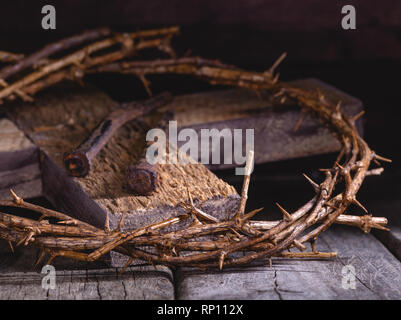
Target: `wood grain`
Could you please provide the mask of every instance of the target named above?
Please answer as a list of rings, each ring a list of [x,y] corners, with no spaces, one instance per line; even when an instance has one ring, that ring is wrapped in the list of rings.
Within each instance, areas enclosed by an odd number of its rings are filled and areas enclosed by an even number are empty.
[[[302,299],[401,299],[401,264],[382,244],[371,235],[365,235],[359,231],[342,226],[334,226],[320,236],[316,249],[323,251],[338,251],[338,257],[332,260],[297,259],[273,258],[272,269],[266,264],[252,266],[248,268],[227,269],[210,273],[206,273],[190,270],[179,270],[176,274],[177,299],[222,299],[270,299],[279,300]],[[355,269],[355,289],[344,289],[342,285],[342,268],[347,265],[352,265]]]
[[[42,186],[40,176],[38,150],[36,146],[8,119],[0,119],[0,199],[11,199],[9,189],[11,188],[24,198],[30,198],[37,197],[42,195]]]
[[[125,273],[121,275],[121,269],[113,268],[107,268],[105,263],[101,262],[89,264],[61,258],[57,259],[53,262],[56,272],[56,289],[42,289],[42,280],[45,274],[41,274],[41,268],[34,268],[34,264],[39,254],[39,250],[31,247],[17,247],[14,254],[9,250],[8,245],[5,241],[0,241],[0,300],[105,300],[133,300],[156,299],[170,300],[174,298],[173,276],[169,269],[159,265],[156,271],[153,267],[142,265],[128,268]]]

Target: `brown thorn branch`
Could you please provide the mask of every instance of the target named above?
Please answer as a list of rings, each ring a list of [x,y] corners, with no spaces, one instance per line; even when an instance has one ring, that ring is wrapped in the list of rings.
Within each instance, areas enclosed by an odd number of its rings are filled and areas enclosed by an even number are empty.
[[[24,57],[24,55],[22,54],[17,54],[4,51],[0,51],[0,62],[11,63],[9,62],[13,63],[17,62],[23,59]]]
[[[235,214],[234,219],[240,218],[244,213],[245,212],[245,208],[248,197],[248,190],[250,181],[250,177],[253,170],[254,160],[254,151],[250,150],[248,153],[246,161],[246,165],[244,171],[244,176],[242,189],[240,203],[238,207],[237,213]]]

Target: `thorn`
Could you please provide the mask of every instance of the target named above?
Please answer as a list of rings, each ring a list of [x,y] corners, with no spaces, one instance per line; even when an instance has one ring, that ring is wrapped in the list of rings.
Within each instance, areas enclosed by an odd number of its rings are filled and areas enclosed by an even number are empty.
[[[380,156],[376,154],[373,156],[378,160],[390,163],[393,161],[391,159]]]
[[[302,243],[297,240],[294,240],[293,242],[296,247],[301,251],[302,251],[306,250],[306,246],[302,244]]]
[[[12,252],[13,253],[14,253],[14,249],[11,241],[9,239],[8,243],[10,248]]]
[[[335,210],[338,210],[339,208],[332,204],[328,202],[327,201],[326,206],[327,206]]]
[[[373,223],[372,226],[373,227],[377,229],[378,229],[386,231],[390,231],[390,229],[379,224]]]
[[[240,238],[241,236],[242,235],[238,233],[235,229],[231,228],[230,229],[236,236]]]
[[[117,228],[118,231],[122,231],[121,230],[123,226],[126,214],[126,212],[125,210],[122,214],[122,215]]]
[[[29,242],[33,237],[35,234],[35,232],[34,231],[30,231],[26,237],[25,242],[24,240],[24,245],[27,246]]]
[[[280,73],[277,73],[272,80],[273,85],[274,84],[277,83],[278,79],[279,79]]]
[[[335,108],[335,110],[332,114],[333,119],[341,120],[342,116],[341,115],[341,99],[337,104]]]
[[[336,113],[340,113],[341,111],[341,106],[342,102],[343,101],[339,100],[335,108],[336,112]]]
[[[311,249],[313,253],[317,253],[316,246],[315,248],[316,244],[316,238],[314,238],[310,240],[311,248]]]
[[[135,259],[134,257],[130,257],[128,261],[126,263],[122,268],[120,272],[120,275],[122,275],[131,264]]]
[[[16,194],[13,190],[13,189],[10,188],[10,192],[12,197],[13,197],[15,203],[17,204],[21,204],[23,203],[23,199]]]
[[[263,207],[252,211],[248,213],[242,217],[242,220],[246,221],[250,219],[255,215],[264,209]]]
[[[270,257],[268,258],[269,262],[269,266],[271,269],[273,265],[272,264],[272,258]]]
[[[25,236],[23,236],[16,244],[17,247],[23,243],[27,237]]]
[[[342,170],[344,170],[344,167],[337,162],[335,162],[335,165]]]
[[[204,224],[197,219],[196,215],[192,214],[193,222],[188,226],[190,227],[203,226]]]
[[[286,58],[287,54],[287,52],[283,52],[279,57],[273,64],[265,73],[270,74],[272,76],[274,72],[274,71],[282,61]]]
[[[366,213],[368,213],[368,211],[355,197],[352,201],[352,203],[358,206]]]
[[[376,165],[381,166],[381,164],[377,159],[373,159],[373,161]]]
[[[222,270],[224,262],[224,260],[226,256],[226,252],[223,251],[220,255],[219,260],[219,269]]]
[[[42,251],[39,257],[34,266],[35,267],[37,267],[42,260],[46,254],[46,252],[44,251]]]
[[[301,114],[295,126],[293,131],[296,132],[297,132],[305,118],[306,114],[305,111],[301,110]]]
[[[288,221],[290,221],[288,222],[293,221],[293,219],[290,213],[289,213],[282,207],[277,203],[276,204],[283,214],[284,218],[284,220]]]
[[[58,255],[51,254],[50,258],[49,259],[46,264],[46,265],[50,265],[57,256]]]
[[[110,229],[109,214],[107,210],[106,213],[105,224],[104,229],[106,233],[110,233]]]
[[[281,89],[273,95],[273,98],[277,98],[283,95],[285,91],[284,89]]]
[[[353,116],[352,115],[351,121],[354,122],[356,121],[365,114],[365,110],[363,110],[357,114]]]
[[[319,87],[317,90],[317,94],[320,102],[325,102],[325,98],[323,94],[320,89]]]
[[[177,247],[173,247],[171,250],[174,256],[178,256],[178,254],[176,248]]]
[[[284,95],[280,100],[280,104],[284,104],[286,100],[286,98]]]
[[[320,188],[319,184],[315,183],[311,178],[304,173],[303,174],[303,175],[312,186],[317,193],[320,189]]]
[[[145,76],[141,74],[141,75],[138,76],[141,81],[142,82],[144,86],[146,91],[150,97],[153,95],[151,90],[150,87],[150,83],[146,78]]]

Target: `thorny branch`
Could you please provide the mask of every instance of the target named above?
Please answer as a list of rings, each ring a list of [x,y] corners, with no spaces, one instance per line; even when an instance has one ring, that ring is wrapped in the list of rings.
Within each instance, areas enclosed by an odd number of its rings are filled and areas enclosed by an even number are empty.
[[[4,87],[0,92],[0,99],[14,99],[20,97],[25,100],[30,100],[32,95],[44,88],[65,79],[81,80],[85,73],[112,72],[134,74],[143,82],[147,91],[151,94],[146,75],[171,73],[195,76],[210,83],[250,89],[257,93],[266,92],[280,103],[289,100],[295,101],[303,112],[308,112],[317,117],[335,134],[342,145],[342,149],[331,169],[323,169],[325,180],[319,184],[304,176],[312,186],[316,196],[292,214],[277,204],[284,217],[277,221],[254,221],[250,219],[262,209],[246,213],[246,201],[248,197],[248,187],[253,164],[253,153],[249,153],[238,211],[222,222],[196,207],[189,194],[190,203],[183,203],[185,214],[145,227],[127,231],[120,230],[121,222],[116,230],[109,231],[107,220],[105,230],[101,230],[61,213],[29,204],[12,192],[14,201],[0,201],[0,206],[24,208],[42,214],[39,220],[18,217],[0,212],[0,237],[12,243],[22,244],[33,244],[44,249],[40,260],[48,253],[51,261],[58,255],[80,260],[93,261],[114,250],[130,257],[129,264],[135,259],[140,259],[152,264],[206,268],[240,265],[245,265],[255,260],[277,256],[299,258],[306,257],[326,258],[333,257],[336,253],[324,253],[315,251],[315,242],[319,235],[334,223],[358,227],[367,233],[372,228],[386,230],[387,218],[372,217],[367,210],[357,199],[357,194],[366,176],[381,174],[383,167],[370,169],[372,161],[378,164],[392,161],[376,154],[358,134],[355,123],[360,114],[353,117],[346,116],[341,109],[341,102],[331,103],[320,91],[299,89],[280,81],[274,70],[285,56],[281,56],[270,69],[263,73],[247,71],[215,61],[194,57],[176,58],[170,43],[171,36],[179,31],[175,27],[124,34],[113,34],[106,29],[84,33],[49,46],[29,57],[14,59],[15,64],[0,70],[1,83]],[[151,46],[169,54],[171,58],[151,61],[140,61],[128,60],[138,51]],[[86,46],[57,60],[49,60],[48,57],[61,50],[95,39],[97,41]],[[28,68],[32,68],[31,72],[9,84],[4,79]],[[352,204],[358,206],[366,213],[362,216],[348,215],[347,211]],[[179,223],[177,231],[169,231],[167,227]],[[305,252],[308,241],[311,245],[311,252]],[[300,252],[285,252],[294,247]]]

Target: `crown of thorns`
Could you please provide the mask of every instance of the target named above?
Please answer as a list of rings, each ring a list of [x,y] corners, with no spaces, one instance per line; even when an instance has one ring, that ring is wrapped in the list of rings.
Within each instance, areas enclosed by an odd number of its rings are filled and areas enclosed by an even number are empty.
[[[192,75],[213,84],[230,86],[250,89],[257,93],[268,92],[270,98],[281,104],[288,100],[294,101],[301,109],[303,115],[307,112],[320,119],[334,134],[343,146],[332,168],[322,169],[326,177],[320,185],[304,175],[313,188],[314,194],[311,200],[292,213],[277,204],[283,215],[280,221],[254,221],[250,219],[263,209],[245,212],[253,160],[253,151],[248,154],[242,190],[238,209],[222,221],[196,207],[188,191],[189,202],[182,203],[186,213],[176,217],[134,230],[122,231],[124,214],[116,230],[110,230],[107,216],[105,230],[100,229],[56,211],[28,203],[12,191],[13,201],[0,201],[0,206],[24,208],[38,213],[42,216],[37,220],[25,218],[0,212],[0,237],[8,241],[13,250],[12,243],[38,246],[43,249],[37,264],[48,254],[49,258],[48,265],[57,256],[87,261],[94,261],[113,250],[129,257],[126,267],[136,258],[151,264],[205,268],[245,265],[255,260],[277,256],[305,258],[309,257],[328,258],[336,256],[336,252],[318,252],[315,248],[315,242],[319,235],[334,223],[345,224],[358,227],[367,233],[372,228],[386,230],[387,218],[372,217],[356,196],[366,176],[381,174],[383,170],[379,161],[392,162],[376,154],[358,134],[355,122],[363,113],[348,118],[341,110],[341,100],[336,103],[328,101],[320,91],[299,89],[279,80],[275,70],[286,54],[281,56],[270,69],[262,73],[243,70],[230,65],[197,57],[177,57],[170,43],[172,36],[178,32],[177,27],[128,33],[113,33],[108,29],[94,30],[56,42],[28,56],[4,52],[0,52],[0,61],[10,63],[0,71],[0,101],[8,101],[18,98],[32,102],[34,93],[65,79],[81,82],[84,75],[90,73],[113,72],[136,75],[142,81],[147,92],[151,95],[150,85],[145,75],[170,73]],[[137,52],[154,47],[170,56],[166,59],[139,61],[131,59]],[[357,205],[366,213],[362,216],[348,215],[347,210],[351,204]],[[80,45],[85,47],[54,60],[49,57]],[[165,231],[167,227],[185,220],[192,222],[174,231]],[[372,169],[371,162],[377,163],[377,167]],[[285,251],[294,247],[300,251]],[[308,241],[312,248],[306,252]],[[13,82],[8,84],[7,79],[13,77]],[[244,255],[235,255],[241,251]],[[297,127],[302,123],[302,116]]]

